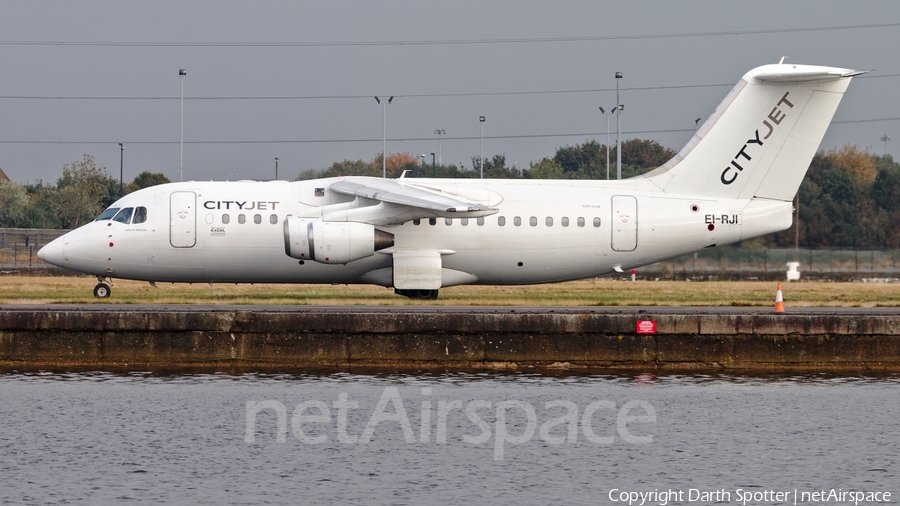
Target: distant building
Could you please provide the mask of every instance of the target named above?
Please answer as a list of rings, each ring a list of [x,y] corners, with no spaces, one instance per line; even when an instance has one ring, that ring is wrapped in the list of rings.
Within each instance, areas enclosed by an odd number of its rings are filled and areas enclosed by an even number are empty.
[[[11,181],[7,175],[6,175],[2,169],[1,167],[0,170],[0,181],[4,181],[11,182]]]

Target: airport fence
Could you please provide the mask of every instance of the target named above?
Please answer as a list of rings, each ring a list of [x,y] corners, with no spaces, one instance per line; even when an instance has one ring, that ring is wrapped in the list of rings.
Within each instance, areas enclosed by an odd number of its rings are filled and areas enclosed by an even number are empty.
[[[706,250],[640,268],[638,272],[644,276],[652,276],[664,279],[767,279],[785,279],[790,263],[796,263],[801,279],[845,281],[850,280],[875,281],[890,281],[900,278],[900,250],[795,249],[756,249],[726,246]]]
[[[49,229],[34,229],[0,228],[0,265],[4,269],[30,269],[48,267],[38,259],[36,253],[41,247],[67,232],[69,230]]]

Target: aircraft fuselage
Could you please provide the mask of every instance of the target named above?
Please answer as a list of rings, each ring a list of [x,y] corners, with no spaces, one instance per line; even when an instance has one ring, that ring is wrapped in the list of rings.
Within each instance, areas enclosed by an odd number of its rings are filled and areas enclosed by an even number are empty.
[[[643,181],[601,181],[407,180],[430,188],[485,189],[500,198],[496,214],[479,218],[420,218],[394,226],[377,227],[395,236],[392,249],[344,264],[328,264],[291,258],[284,252],[285,220],[289,216],[313,217],[348,200],[335,195],[327,188],[334,179],[293,182],[230,182],[175,183],[142,190],[121,199],[116,208],[146,208],[146,222],[124,223],[109,219],[94,222],[64,236],[64,267],[105,277],[173,282],[375,283],[389,286],[390,272],[378,272],[392,267],[391,253],[400,250],[439,250],[445,287],[455,284],[532,284],[581,279],[644,265],[708,247],[730,243],[790,227],[791,204],[778,201],[688,198],[662,193]],[[189,200],[190,208],[180,217],[177,199]]]

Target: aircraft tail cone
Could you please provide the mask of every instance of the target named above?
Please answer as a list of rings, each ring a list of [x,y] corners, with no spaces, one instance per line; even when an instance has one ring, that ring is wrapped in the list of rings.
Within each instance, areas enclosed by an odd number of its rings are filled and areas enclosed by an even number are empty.
[[[785,311],[782,292],[781,287],[781,283],[778,283],[777,286],[775,299],[774,312],[777,313],[784,313]]]

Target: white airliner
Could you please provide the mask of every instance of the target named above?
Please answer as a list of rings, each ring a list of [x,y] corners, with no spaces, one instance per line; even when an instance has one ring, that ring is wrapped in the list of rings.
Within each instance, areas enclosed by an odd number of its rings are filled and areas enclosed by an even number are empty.
[[[235,282],[369,284],[393,287],[398,295],[433,300],[441,287],[470,284],[509,285],[559,282],[599,276],[790,228],[793,199],[851,78],[863,72],[837,68],[779,63],[756,68],[745,75],[683,149],[669,162],[645,175],[618,181],[446,179],[345,177],[293,182],[180,182],[151,187],[124,196],[93,221],[47,244],[37,255],[47,263],[97,276],[96,297],[110,297],[107,279],[116,278],[163,282]]]

